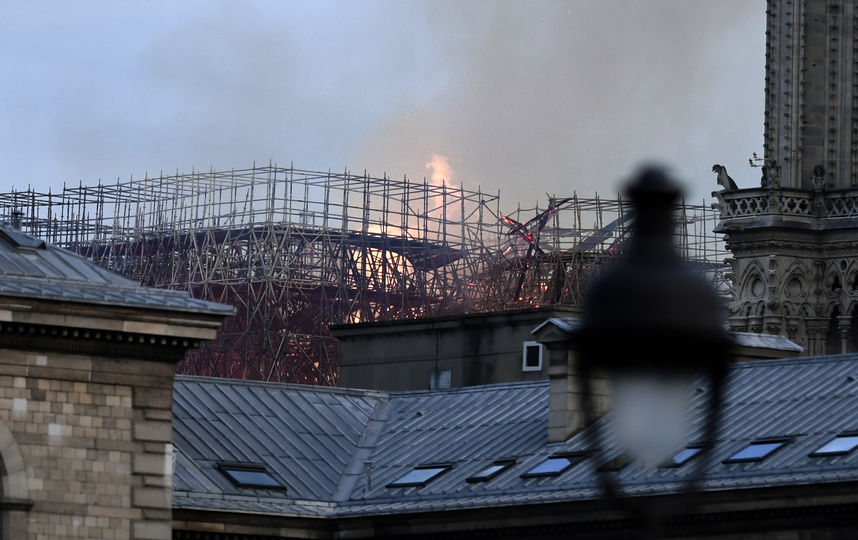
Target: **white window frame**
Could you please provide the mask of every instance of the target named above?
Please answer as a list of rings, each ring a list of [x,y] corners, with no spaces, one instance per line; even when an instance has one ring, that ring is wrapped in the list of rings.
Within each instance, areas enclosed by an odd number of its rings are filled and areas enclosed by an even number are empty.
[[[541,371],[543,364],[543,345],[536,341],[524,341],[522,349],[522,372],[528,372]],[[527,366],[527,355],[528,347],[532,347],[534,346],[538,347],[539,354],[538,357],[538,362],[537,366]]]

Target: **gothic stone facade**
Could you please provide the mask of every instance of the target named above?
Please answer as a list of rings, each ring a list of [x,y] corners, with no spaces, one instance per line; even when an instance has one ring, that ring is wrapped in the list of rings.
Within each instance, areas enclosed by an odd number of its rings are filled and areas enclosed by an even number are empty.
[[[856,309],[858,302],[858,227],[858,191],[807,192],[781,189],[753,189],[723,194],[721,230],[726,233],[728,247],[733,254],[732,266],[736,300],[732,306],[730,321],[732,330],[785,335],[805,348],[805,353],[813,355],[856,351]]]
[[[732,329],[785,335],[805,347],[806,354],[829,354],[856,350],[856,300],[858,296],[858,116],[852,97],[858,81],[858,65],[855,54],[858,11],[854,3],[834,0],[769,0],[767,10],[765,160],[760,188],[717,193],[722,216],[721,231],[726,233],[728,247],[733,253],[733,278],[735,297],[731,314]]]

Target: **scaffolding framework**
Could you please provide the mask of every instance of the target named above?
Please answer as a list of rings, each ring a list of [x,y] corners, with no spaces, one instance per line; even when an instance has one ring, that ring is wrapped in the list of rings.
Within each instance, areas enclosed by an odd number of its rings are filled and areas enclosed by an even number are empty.
[[[336,343],[327,329],[330,324],[381,321],[552,304],[577,305],[588,280],[621,252],[633,216],[625,201],[572,197],[550,199],[545,206],[502,213],[499,196],[448,185],[352,174],[308,171],[271,165],[241,170],[180,173],[92,186],[64,187],[61,193],[41,193],[31,189],[0,193],[0,218],[8,222],[13,212],[23,212],[23,231],[75,252],[146,285],[186,290],[196,297],[235,305],[238,314],[226,321],[217,339],[187,357],[178,369],[183,373],[319,384],[335,384],[338,370]],[[678,248],[723,290],[727,288],[724,243],[712,232],[718,215],[704,205],[682,205],[677,210]]]
[[[475,297],[480,298],[480,309],[484,311],[543,305],[580,305],[584,291],[591,280],[622,253],[634,218],[630,203],[622,199],[581,198],[575,194],[562,200],[552,196],[544,207],[523,209],[519,206],[509,214],[499,216],[498,222],[506,226],[506,232],[500,234],[501,242],[481,250],[482,260],[477,266],[487,273],[473,282],[482,289]],[[720,235],[713,232],[720,218],[718,212],[703,203],[694,206],[683,201],[675,209],[675,239],[677,251],[727,299],[732,293],[728,265],[725,261],[729,254]]]

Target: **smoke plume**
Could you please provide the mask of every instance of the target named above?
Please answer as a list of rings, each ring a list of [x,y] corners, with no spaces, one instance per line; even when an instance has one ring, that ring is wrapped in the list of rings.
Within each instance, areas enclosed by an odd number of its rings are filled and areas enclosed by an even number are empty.
[[[747,168],[747,158],[762,147],[763,76],[765,7],[764,1],[691,2],[686,0],[571,0],[464,2],[449,0],[349,2],[215,2],[191,0],[153,8],[131,4],[92,4],[93,10],[59,2],[47,10],[24,2],[0,5],[0,56],[7,79],[16,81],[0,90],[0,156],[11,185],[44,188],[82,180],[86,183],[175,170],[241,168],[271,160],[310,169],[349,170],[396,177],[453,177],[434,156],[455,169],[454,185],[501,192],[505,207],[545,200],[545,194],[614,195],[620,181],[643,159],[661,159],[671,164],[688,183],[692,199],[708,194],[715,185],[710,165],[723,162],[741,188],[757,183],[760,176]]]

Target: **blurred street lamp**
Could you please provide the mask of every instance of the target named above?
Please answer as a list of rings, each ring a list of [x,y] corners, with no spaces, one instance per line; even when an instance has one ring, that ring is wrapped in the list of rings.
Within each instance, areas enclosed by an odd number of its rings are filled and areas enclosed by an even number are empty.
[[[627,188],[636,212],[631,239],[621,260],[597,279],[585,298],[581,324],[573,334],[572,341],[578,355],[582,387],[581,407],[588,427],[590,451],[603,462],[613,457],[600,455],[604,438],[594,426],[594,387],[602,395],[601,386],[610,385],[613,421],[606,425],[613,440],[633,459],[650,467],[662,463],[682,449],[690,435],[691,399],[695,384],[703,376],[708,382],[702,438],[693,441],[700,450],[694,459],[696,463],[684,486],[685,497],[674,499],[676,508],[633,508],[646,521],[687,509],[705,470],[717,434],[723,389],[731,342],[725,328],[723,303],[710,284],[681,258],[673,243],[673,211],[680,195],[678,187],[660,168],[650,167],[642,170]],[[599,472],[600,481],[607,496],[630,508],[640,504],[624,497],[612,472]]]

